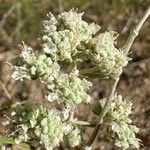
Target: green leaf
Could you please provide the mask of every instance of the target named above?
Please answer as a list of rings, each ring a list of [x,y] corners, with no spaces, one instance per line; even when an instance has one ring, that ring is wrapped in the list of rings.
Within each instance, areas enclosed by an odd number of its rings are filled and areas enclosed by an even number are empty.
[[[10,138],[0,135],[0,144],[8,144],[17,145],[14,139]],[[23,148],[25,149],[23,150],[30,150],[30,146],[26,143],[21,142],[19,145],[20,146]]]
[[[99,116],[102,110],[102,108],[100,104],[101,103],[96,103],[93,108],[92,111],[95,115]]]

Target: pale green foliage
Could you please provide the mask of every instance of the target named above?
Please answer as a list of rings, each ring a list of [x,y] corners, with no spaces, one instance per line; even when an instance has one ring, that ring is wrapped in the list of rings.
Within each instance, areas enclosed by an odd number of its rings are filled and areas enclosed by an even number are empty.
[[[39,143],[43,146],[48,150],[52,150],[54,147],[59,146],[60,142],[63,141],[63,137],[65,136],[68,140],[69,144],[73,147],[79,144],[80,142],[80,132],[78,128],[69,122],[69,115],[67,110],[61,111],[59,111],[55,109],[50,109],[50,110],[42,106],[33,106],[33,104],[27,102],[21,105],[19,104],[10,112],[9,127],[11,128],[11,132],[9,136],[16,138],[16,143],[20,143],[22,141],[28,142],[29,140],[32,144],[32,140],[36,139],[37,143],[39,140]]]
[[[63,128],[65,124],[62,123],[60,115],[58,111],[52,109],[49,111],[46,110],[41,107],[41,109],[37,109],[33,112],[32,113],[30,120],[29,120],[31,124],[31,127],[35,129],[35,135],[39,137],[41,142],[41,143],[45,145],[46,149],[51,149],[56,146],[59,145],[60,141],[62,141],[64,132],[64,130]]]
[[[99,26],[93,23],[92,24],[88,24],[88,23],[82,20],[82,17],[83,13],[78,14],[76,11],[72,10],[70,10],[70,11],[62,13],[55,18],[52,14],[49,15],[50,19],[45,21],[44,23],[44,27],[45,27],[43,39],[44,39],[46,43],[42,46],[44,47],[43,49],[46,54],[50,54],[54,60],[65,61],[63,60],[72,62],[73,61],[72,58],[74,56],[78,53],[78,46],[81,45],[81,42],[88,42],[92,37],[92,35],[96,33],[100,28]]]
[[[27,79],[33,80],[37,79],[46,84],[47,84],[48,90],[48,97],[47,97],[49,101],[57,100],[59,102],[63,102],[68,106],[74,106],[81,103],[82,102],[90,102],[90,97],[86,92],[92,85],[90,82],[85,79],[81,79],[78,77],[79,73],[77,69],[73,70],[70,74],[62,73],[64,72],[60,71],[60,67],[57,62],[53,61],[51,58],[44,54],[40,54],[36,52],[32,51],[34,50],[24,44],[21,48],[21,54],[13,60],[13,67],[15,71],[13,72],[12,77],[17,80],[22,80],[26,78]]]
[[[122,100],[122,96],[116,94],[114,98],[114,100],[111,105],[110,109],[107,114],[106,117],[107,120],[110,126],[112,133],[112,137],[113,137],[115,141],[115,145],[122,148],[123,150],[128,149],[130,145],[132,145],[137,148],[139,147],[139,139],[136,138],[135,133],[139,132],[138,131],[138,128],[136,126],[132,125],[131,124],[132,121],[129,119],[129,115],[132,113],[131,108],[132,108],[132,104],[131,102],[127,102]]]
[[[112,128],[112,136],[115,140],[115,145],[122,148],[124,150],[128,149],[131,146],[129,145],[133,145],[135,148],[139,148],[139,144],[140,146],[139,141],[140,141],[137,137],[136,139],[135,133],[138,133],[138,128],[136,126],[130,125],[127,123],[123,122],[123,121],[118,123],[114,121],[115,122],[113,122],[110,124]]]
[[[74,71],[69,74],[67,74],[61,73],[58,77],[54,82],[55,83],[48,83],[48,88],[50,91],[49,96],[48,94],[48,99],[49,101],[58,100],[58,102],[66,102],[64,103],[68,106],[74,106],[81,103],[82,102],[90,102],[91,98],[90,97],[85,91],[89,89],[92,85],[93,84],[85,79],[83,79],[81,80],[78,76],[78,70]]]

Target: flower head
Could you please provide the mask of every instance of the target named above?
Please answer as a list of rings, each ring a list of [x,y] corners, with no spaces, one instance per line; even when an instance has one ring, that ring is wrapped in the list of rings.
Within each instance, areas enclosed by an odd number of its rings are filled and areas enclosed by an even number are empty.
[[[105,76],[112,76],[112,77],[116,76],[120,74],[122,70],[122,67],[126,66],[128,62],[129,59],[127,57],[122,51],[115,48],[115,42],[116,36],[115,32],[111,31],[112,32],[105,32],[100,34],[94,38],[91,39],[88,45],[89,49],[90,49],[91,59],[94,64],[99,67],[99,72]]]
[[[26,78],[27,79],[38,79],[42,82],[47,82],[47,80],[53,80],[57,77],[59,70],[59,65],[55,62],[53,62],[51,58],[46,56],[45,54],[39,54],[35,52],[34,52],[32,48],[27,46],[28,45],[23,44],[21,47],[21,54],[13,60],[12,65],[14,69],[12,76],[15,80],[22,80]]]
[[[82,20],[82,17],[83,13],[79,13],[79,14],[75,11],[74,10],[70,10],[70,11],[62,13],[55,18],[51,13],[50,15],[50,19],[45,21],[44,22],[44,34],[43,39],[45,42],[45,44],[43,44],[43,49],[46,54],[50,54],[51,55],[53,59],[61,61],[67,61],[72,62],[72,57],[76,55],[78,52],[78,47],[82,42],[86,42],[90,40],[92,37],[100,28],[99,26],[93,23],[92,24],[88,24],[88,23]]]
[[[138,128],[135,126],[130,124],[132,123],[131,119],[129,119],[129,115],[133,112],[131,110],[132,104],[131,102],[127,102],[122,100],[122,96],[116,94],[113,99],[113,101],[111,105],[110,109],[107,114],[106,116],[106,120],[108,121],[111,131],[111,135],[114,139],[115,141],[115,145],[124,149],[124,150],[129,148],[130,145],[132,145],[137,148],[139,147],[139,141],[140,141],[137,137],[136,139],[135,133],[139,132],[138,131]],[[103,102],[106,100],[102,100],[102,105],[103,107]]]
[[[86,92],[92,84],[88,81],[85,79],[81,79],[73,72],[69,74],[61,73],[58,77],[54,82],[55,82],[55,84],[49,83],[48,86],[49,91],[50,91],[48,96],[48,100],[52,101],[55,100],[62,102],[63,102],[68,106],[74,106],[82,102],[90,102],[90,97]]]
[[[9,133],[10,131],[9,137],[12,137],[16,139],[15,141],[19,144],[22,141],[32,143],[32,141],[37,142],[38,146],[41,147],[45,147],[46,150],[51,150],[55,147],[59,146],[60,142],[62,142],[65,135],[65,137],[67,137],[72,147],[77,146],[80,142],[80,132],[77,126],[75,126],[69,122],[68,117],[64,116],[64,111],[65,113],[69,112],[65,110],[61,112],[56,109],[48,109],[42,106],[34,105],[29,102],[24,102],[26,103],[16,105],[7,117],[7,119],[9,115],[9,124],[6,125],[9,127]]]

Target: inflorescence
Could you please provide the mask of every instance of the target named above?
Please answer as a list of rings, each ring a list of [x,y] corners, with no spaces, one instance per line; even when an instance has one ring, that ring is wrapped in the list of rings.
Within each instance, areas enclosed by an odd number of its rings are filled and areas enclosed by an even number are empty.
[[[80,77],[80,70],[77,63],[81,63],[85,60],[90,60],[93,66],[97,68],[96,73],[100,76],[110,77],[113,78],[121,74],[122,68],[127,65],[129,59],[121,49],[117,49],[115,45],[116,41],[116,33],[112,31],[109,32],[99,33],[100,27],[99,25],[92,23],[89,24],[82,19],[83,13],[78,13],[72,10],[62,13],[56,17],[51,14],[48,15],[49,19],[43,22],[44,27],[42,39],[43,40],[42,49],[39,51],[33,49],[23,43],[21,47],[21,54],[12,60],[12,67],[14,70],[12,77],[16,80],[24,81],[24,79],[33,80],[38,80],[47,86],[47,93],[46,97],[50,102],[55,101],[59,103],[63,103],[64,108],[61,112],[56,109],[49,109],[42,106],[35,106],[28,103],[17,105],[10,114],[9,121],[10,129],[11,133],[10,136],[15,138],[18,143],[22,141],[28,142],[31,141],[35,141],[48,150],[50,150],[58,146],[65,138],[70,146],[74,147],[80,144],[81,140],[80,131],[79,127],[71,123],[70,116],[75,109],[77,105],[83,102],[91,102],[91,97],[87,94],[87,90],[92,86],[92,83],[86,79]],[[115,144],[120,147],[127,149],[131,145],[138,147],[139,143],[134,133],[138,131],[135,126],[130,125],[131,120],[128,119],[128,116],[131,112],[131,104],[123,101],[121,96],[115,95],[113,104],[106,117],[110,125],[112,131],[112,135],[115,140]],[[69,72],[65,72],[62,67],[64,64],[69,66]],[[94,73],[95,69],[92,73]]]

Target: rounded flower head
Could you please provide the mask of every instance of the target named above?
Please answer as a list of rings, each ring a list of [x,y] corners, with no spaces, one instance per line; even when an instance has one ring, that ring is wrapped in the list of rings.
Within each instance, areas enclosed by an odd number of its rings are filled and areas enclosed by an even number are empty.
[[[115,42],[116,36],[115,32],[111,31],[109,32],[105,32],[100,34],[94,38],[90,40],[89,44],[88,44],[90,51],[92,63],[93,61],[97,67],[98,65],[99,69],[99,72],[105,76],[112,76],[112,77],[120,74],[122,70],[122,67],[127,65],[128,61],[128,59],[124,53],[116,48],[115,47]]]
[[[34,64],[34,65],[31,66],[29,72],[30,70],[30,74],[33,79],[34,77],[40,79],[40,81],[45,82],[47,82],[49,80],[54,80],[58,75],[60,67],[59,66],[57,63],[52,61],[51,58],[46,56],[47,55],[41,54],[43,55],[39,55],[36,60]]]
[[[50,92],[48,96],[48,100],[51,101],[56,100],[64,103],[69,106],[73,106],[81,103],[82,102],[88,102],[90,101],[90,97],[86,92],[92,84],[85,79],[81,79],[73,72],[68,75],[68,74],[61,73],[58,77],[54,82],[56,83],[54,84],[50,83],[48,84],[48,88]]]
[[[94,34],[98,31],[100,27],[99,26],[94,24],[95,23],[89,24],[81,19],[83,18],[82,17],[83,13],[79,13],[79,15],[76,11],[70,10],[70,11],[62,13],[55,18],[51,13],[50,15],[50,19],[45,21],[44,22],[44,28],[45,26],[43,39],[45,42],[45,44],[43,44],[43,49],[46,54],[50,54],[53,58],[53,59],[61,61],[67,61],[72,62],[72,57],[76,55],[78,53],[78,49],[77,48],[82,42],[86,42],[90,39],[91,39],[93,34]]]
[[[80,133],[79,129],[69,122],[68,117],[66,117],[66,113],[68,113],[69,112],[65,110],[61,112],[55,109],[48,109],[42,106],[40,106],[34,105],[28,102],[24,102],[26,103],[16,105],[7,117],[8,119],[9,117],[9,124],[6,125],[9,127],[9,133],[10,131],[9,137],[12,137],[16,139],[15,141],[19,144],[22,141],[28,142],[32,144],[32,141],[37,142],[38,146],[39,147],[43,147],[47,150],[51,150],[58,146],[63,140],[64,136],[69,138],[70,143],[72,147],[77,146],[80,142]],[[65,116],[64,115],[65,112]]]
[[[57,77],[59,70],[59,65],[55,62],[52,61],[50,57],[48,57],[44,54],[38,54],[35,52],[34,52],[32,48],[27,46],[24,43],[21,47],[21,54],[13,60],[12,64],[14,69],[12,76],[15,80],[22,80],[26,78],[27,79],[38,79],[43,82],[45,82],[48,80],[54,80],[55,77]]]
[[[124,149],[124,150],[129,148],[130,145],[132,145],[137,148],[139,147],[139,141],[140,141],[137,137],[136,139],[135,133],[139,132],[138,131],[138,129],[136,126],[129,124],[132,122],[129,118],[129,116],[132,112],[131,110],[132,104],[131,102],[127,102],[122,100],[122,96],[116,94],[113,99],[113,101],[111,105],[110,109],[107,114],[106,116],[106,120],[107,120],[110,126],[111,134],[115,141],[115,145]],[[102,102],[102,106],[103,106],[105,99],[103,99]]]
[[[71,132],[67,135],[67,139],[70,146],[73,147],[78,146],[79,145],[81,141],[80,130],[78,128],[74,128],[76,129],[72,130],[72,132]]]

